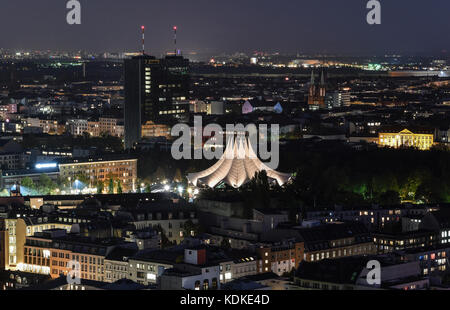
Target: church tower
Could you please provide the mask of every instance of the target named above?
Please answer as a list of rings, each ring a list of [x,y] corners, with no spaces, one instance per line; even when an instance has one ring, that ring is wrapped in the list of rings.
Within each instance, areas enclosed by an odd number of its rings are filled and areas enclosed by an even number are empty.
[[[320,84],[316,86],[314,72],[313,70],[311,74],[311,79],[309,91],[308,102],[308,106],[310,110],[317,110],[325,107],[326,86],[325,82],[324,73],[322,70]]]

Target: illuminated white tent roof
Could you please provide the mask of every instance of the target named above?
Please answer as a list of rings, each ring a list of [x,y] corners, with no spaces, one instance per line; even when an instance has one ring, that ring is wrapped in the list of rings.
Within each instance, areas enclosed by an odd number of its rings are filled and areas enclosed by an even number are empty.
[[[256,173],[265,170],[269,179],[277,182],[281,186],[288,182],[292,175],[278,172],[268,167],[258,159],[248,139],[243,136],[237,136],[228,140],[225,151],[220,160],[214,165],[208,169],[202,172],[189,174],[186,178],[195,186],[205,185],[212,188],[215,187],[223,182],[235,188],[238,188],[250,181],[254,177]]]

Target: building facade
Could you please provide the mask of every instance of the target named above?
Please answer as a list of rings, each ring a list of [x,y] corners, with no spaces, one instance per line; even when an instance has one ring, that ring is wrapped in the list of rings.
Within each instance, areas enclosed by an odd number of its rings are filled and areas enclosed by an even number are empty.
[[[113,250],[116,245],[114,242],[107,240],[101,240],[93,241],[87,238],[66,236],[66,231],[59,229],[51,229],[26,238],[26,243],[24,249],[24,259],[23,270],[28,272],[44,274],[48,274],[54,279],[58,278],[62,275],[66,276],[73,265],[80,278],[86,280],[105,281],[105,257]]]
[[[76,160],[69,162],[59,164],[60,176],[65,179],[69,179],[69,181],[74,182],[79,175],[83,175],[89,179],[90,186],[93,188],[96,182],[103,182],[106,189],[109,184],[104,184],[112,180],[120,183],[123,192],[131,192],[136,190],[137,172],[137,159],[114,159],[110,160],[96,159],[90,159],[88,160]],[[117,186],[115,186],[115,191],[117,191]]]
[[[422,150],[429,150],[434,144],[434,135],[432,132],[424,130],[419,130],[413,131],[408,129],[404,129],[400,131],[396,130],[380,130],[379,135],[378,145],[382,147],[398,148],[407,147],[411,147],[416,148]]]
[[[159,122],[167,119],[166,116],[176,115],[182,112],[176,108],[178,102],[187,100],[189,93],[189,61],[181,56],[168,56],[163,59],[156,59],[154,56],[142,55],[125,60],[124,67],[125,73],[125,96],[124,115],[125,137],[125,147],[128,149],[132,148],[142,137],[142,126],[148,121]],[[190,112],[186,107],[184,113]],[[175,110],[175,114],[171,112]]]
[[[286,273],[288,273],[297,268],[304,257],[304,242],[294,242],[290,243],[277,245],[263,245],[260,247],[256,248],[256,253],[260,256],[259,273],[272,272],[280,276]]]

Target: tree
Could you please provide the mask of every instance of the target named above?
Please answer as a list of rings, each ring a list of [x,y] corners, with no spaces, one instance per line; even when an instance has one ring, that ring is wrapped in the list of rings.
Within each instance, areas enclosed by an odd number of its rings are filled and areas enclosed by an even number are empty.
[[[381,194],[378,199],[379,204],[388,206],[391,205],[397,205],[401,203],[401,199],[398,192],[390,190]]]
[[[175,172],[174,179],[173,177],[174,182],[178,182],[177,183],[181,182],[183,178],[182,177],[181,171],[178,167]]]
[[[75,175],[75,179],[85,184],[89,184],[90,180],[89,176],[87,176],[87,175],[83,173],[79,173]]]
[[[49,194],[58,187],[57,186],[54,181],[53,182],[49,176],[45,174],[41,174],[39,178],[38,185],[38,191],[42,194],[48,195]]]
[[[151,193],[151,186],[148,182],[145,187],[145,193]]]
[[[33,181],[30,177],[26,177],[21,180],[21,186],[27,188],[31,190],[36,188],[36,186]]]
[[[114,181],[112,177],[109,179],[108,192],[109,194],[113,194],[114,192]]]
[[[230,239],[223,238],[221,242],[220,246],[222,249],[226,249],[226,250],[231,248],[231,246],[229,240]]]
[[[99,180],[96,182],[97,194],[102,194],[104,190],[104,182],[103,182]]]
[[[3,189],[0,193],[0,197],[9,197],[10,195],[10,194],[7,189]]]
[[[122,194],[122,190],[123,192],[122,187],[120,179],[118,182],[117,180],[117,192],[118,194]]]
[[[70,180],[69,182],[68,178],[63,178],[62,176],[58,176],[58,179],[57,177],[56,183],[59,188],[63,188],[71,186],[70,185]]]
[[[166,179],[166,174],[163,168],[159,165],[156,171],[153,175],[153,179],[158,181],[162,181]]]
[[[248,218],[251,214],[253,208],[259,208],[266,209],[270,207],[270,187],[266,170],[262,170],[261,172],[256,172],[254,178],[250,181],[248,186],[249,190],[244,197],[246,201],[245,205],[247,206],[246,210],[246,215]]]
[[[405,181],[400,188],[400,195],[403,200],[410,200],[414,199],[417,190],[421,183],[421,176],[417,173],[413,173],[408,176]]]
[[[184,234],[182,234],[186,237],[187,236],[197,236],[203,233],[204,231],[201,225],[199,224],[195,224],[190,220],[189,220],[185,222],[184,227]]]
[[[163,248],[168,247],[172,245],[172,243],[167,237],[163,228],[159,225],[158,225],[153,228],[161,235],[161,247]]]
[[[416,201],[419,201],[429,203],[433,203],[446,202],[445,195],[445,186],[442,186],[441,182],[437,180],[426,180],[418,187],[415,193],[415,197]]]

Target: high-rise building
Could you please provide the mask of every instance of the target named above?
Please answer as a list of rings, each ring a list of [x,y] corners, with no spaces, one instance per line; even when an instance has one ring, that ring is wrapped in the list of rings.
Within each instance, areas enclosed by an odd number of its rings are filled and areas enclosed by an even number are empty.
[[[319,85],[316,85],[315,81],[314,72],[314,71],[312,71],[311,77],[311,81],[309,91],[308,102],[308,106],[310,110],[317,110],[322,108],[326,108],[325,102],[326,88],[325,80],[323,71],[322,70],[321,81]]]
[[[125,135],[125,146],[127,149],[132,148],[134,144],[141,138],[141,125],[148,120],[152,120],[154,114],[153,107],[156,100],[157,86],[156,82],[161,73],[160,70],[160,61],[154,57],[145,55],[141,55],[126,59],[124,63],[125,95],[124,115]]]
[[[125,136],[125,147],[128,149],[132,148],[137,141],[142,137],[141,126],[148,121],[152,121],[156,123],[165,123],[169,122],[174,118],[178,118],[189,112],[188,106],[183,105],[182,102],[187,100],[189,93],[189,61],[182,56],[167,56],[161,60],[154,57],[143,54],[125,60],[125,99],[124,114]]]
[[[336,90],[336,91],[329,93],[327,93],[326,98],[326,105],[328,109],[338,108],[342,107],[346,107],[350,106],[351,102],[351,96],[349,91],[343,90]]]

